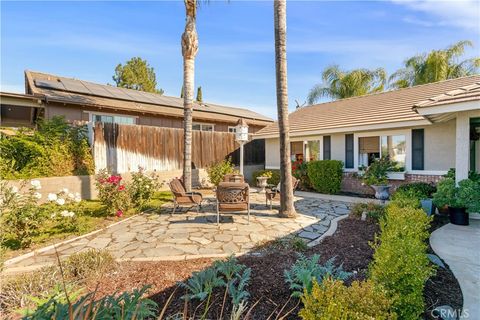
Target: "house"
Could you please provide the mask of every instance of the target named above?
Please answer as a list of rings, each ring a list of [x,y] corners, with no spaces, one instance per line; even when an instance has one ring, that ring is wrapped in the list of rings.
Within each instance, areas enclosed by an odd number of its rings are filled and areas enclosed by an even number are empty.
[[[344,180],[342,184],[343,190],[349,192],[369,192],[355,177],[355,172],[370,164],[374,159],[387,155],[398,163],[402,169],[400,173],[392,173],[390,177],[393,184],[411,181],[437,182],[451,167],[456,169],[457,181],[467,178],[469,170],[480,171],[480,75],[470,76],[402,89],[339,100],[300,108],[289,115],[292,160],[302,160],[306,161],[328,159],[341,160],[344,164]],[[266,169],[278,169],[280,164],[279,155],[279,136],[277,123],[272,123],[255,134],[255,139],[266,139],[265,145]]]
[[[57,115],[65,116],[67,121],[93,124],[97,121],[177,128],[183,128],[183,99],[106,85],[39,72],[25,71],[25,94],[0,93],[1,114],[0,125],[5,126],[32,126],[38,117],[44,117],[49,119]],[[194,103],[193,114],[193,130],[234,132],[237,121],[242,117],[249,126],[249,132],[254,133],[274,121],[273,120],[251,110],[207,103]]]

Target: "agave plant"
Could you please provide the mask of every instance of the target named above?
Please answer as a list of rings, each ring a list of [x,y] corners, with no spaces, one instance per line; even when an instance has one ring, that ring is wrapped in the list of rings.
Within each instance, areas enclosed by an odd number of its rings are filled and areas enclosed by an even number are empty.
[[[301,297],[305,291],[309,293],[311,292],[313,285],[313,279],[320,283],[329,276],[334,279],[345,280],[351,276],[351,273],[344,271],[342,265],[336,267],[334,263],[335,257],[331,258],[323,265],[319,264],[320,255],[316,254],[309,258],[299,253],[299,257],[290,270],[284,270],[285,281],[289,286],[292,291],[291,297]]]

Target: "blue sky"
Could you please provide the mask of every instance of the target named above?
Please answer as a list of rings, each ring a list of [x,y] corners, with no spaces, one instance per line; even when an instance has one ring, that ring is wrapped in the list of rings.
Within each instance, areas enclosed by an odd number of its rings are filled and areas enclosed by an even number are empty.
[[[184,9],[182,1],[118,2],[66,1],[46,2],[1,1],[1,91],[24,92],[23,70],[28,69],[67,76],[100,83],[111,83],[115,66],[134,56],[145,58],[156,70],[158,86],[165,90],[166,95],[178,96],[182,85],[182,62],[180,40],[184,25]],[[321,70],[334,62],[347,69],[363,67],[369,68],[384,67],[390,74],[399,68],[404,59],[414,54],[446,46],[460,40],[467,39],[474,41],[476,47],[467,51],[467,56],[480,56],[480,2],[475,0],[467,1],[404,1],[289,1],[287,7],[288,41],[287,45],[290,109],[294,109],[295,101],[304,102],[310,88],[321,81]],[[199,9],[197,21],[200,47],[196,64],[196,85],[202,85],[204,100],[229,105],[247,107],[272,117],[276,116],[273,21],[273,4],[269,1],[212,1]]]

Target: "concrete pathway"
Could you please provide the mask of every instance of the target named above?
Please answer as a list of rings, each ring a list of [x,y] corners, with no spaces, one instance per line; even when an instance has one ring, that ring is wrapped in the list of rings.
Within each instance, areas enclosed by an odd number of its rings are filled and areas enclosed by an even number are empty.
[[[296,197],[295,205],[299,216],[293,220],[278,217],[278,202],[271,211],[265,204],[265,196],[253,192],[250,224],[247,223],[247,215],[240,213],[221,213],[221,223],[217,227],[214,201],[202,207],[200,213],[185,207],[172,216],[172,202],[163,206],[160,213],[142,214],[116,224],[97,233],[56,245],[56,250],[62,259],[74,253],[92,249],[107,249],[119,260],[145,261],[166,260],[179,260],[202,257],[218,257],[245,253],[257,244],[282,237],[296,235],[309,243],[321,237],[329,228],[332,220],[349,213],[352,204],[310,197]],[[6,262],[7,272],[17,272],[56,262],[55,248],[36,250],[33,254],[11,260]]]
[[[438,255],[447,263],[459,282],[463,294],[464,302],[461,319],[480,319],[480,248],[480,220],[476,220],[470,219],[470,226],[461,226],[448,224],[436,230],[431,234],[430,243],[434,251]]]

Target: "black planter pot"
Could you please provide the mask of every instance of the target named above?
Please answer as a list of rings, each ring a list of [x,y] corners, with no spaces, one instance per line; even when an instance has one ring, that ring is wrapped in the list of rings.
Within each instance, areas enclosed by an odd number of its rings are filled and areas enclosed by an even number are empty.
[[[466,213],[466,208],[461,208],[449,207],[449,213],[450,221],[452,224],[459,225],[465,225],[463,226],[469,225],[469,216],[467,212]]]

